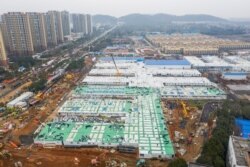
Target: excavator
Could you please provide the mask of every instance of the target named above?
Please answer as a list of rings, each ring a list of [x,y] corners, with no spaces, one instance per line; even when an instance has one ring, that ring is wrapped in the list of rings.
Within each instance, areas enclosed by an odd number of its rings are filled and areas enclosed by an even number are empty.
[[[183,114],[184,118],[187,118],[188,116],[187,107],[186,109],[186,105],[182,100],[181,103],[183,110]]]
[[[182,107],[183,117],[186,118],[188,117],[188,113],[187,108],[185,102],[181,100],[180,102],[177,98],[177,103],[180,103]]]

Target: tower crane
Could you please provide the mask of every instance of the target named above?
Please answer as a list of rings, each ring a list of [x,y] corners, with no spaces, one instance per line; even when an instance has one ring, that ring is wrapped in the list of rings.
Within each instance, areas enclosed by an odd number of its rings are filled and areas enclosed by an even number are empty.
[[[111,57],[116,69],[116,75],[117,77],[121,76],[121,74],[118,68],[114,58],[112,54],[111,53]]]

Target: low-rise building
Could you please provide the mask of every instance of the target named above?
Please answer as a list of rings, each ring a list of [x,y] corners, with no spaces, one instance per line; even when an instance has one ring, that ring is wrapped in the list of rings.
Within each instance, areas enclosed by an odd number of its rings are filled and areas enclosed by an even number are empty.
[[[247,73],[243,72],[226,72],[222,74],[222,79],[227,80],[247,80]]]
[[[227,167],[249,167],[250,165],[250,141],[249,139],[245,139],[241,137],[234,136],[230,136],[229,140],[227,158]]]
[[[28,100],[35,94],[32,92],[25,92],[13,100],[6,104],[8,105],[5,106],[10,107],[15,107],[22,108],[22,109],[26,108],[28,103],[27,104]]]

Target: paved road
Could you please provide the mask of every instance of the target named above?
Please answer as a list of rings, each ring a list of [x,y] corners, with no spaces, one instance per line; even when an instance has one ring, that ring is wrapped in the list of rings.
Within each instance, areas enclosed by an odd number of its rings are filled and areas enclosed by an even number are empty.
[[[92,44],[98,40],[102,38],[115,29],[120,25],[115,25],[115,26],[108,30],[103,33],[97,37],[88,42],[83,44],[82,47],[86,47]]]
[[[220,103],[216,102],[209,102],[205,104],[203,108],[202,113],[200,120],[200,122],[208,122],[209,118],[211,113],[214,113],[218,108],[218,104]]]

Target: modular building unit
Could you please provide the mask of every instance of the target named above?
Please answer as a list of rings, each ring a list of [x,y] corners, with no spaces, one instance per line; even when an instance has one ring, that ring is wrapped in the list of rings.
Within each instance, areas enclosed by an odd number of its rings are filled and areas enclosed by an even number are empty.
[[[183,69],[189,69],[191,68],[191,64],[186,60],[185,59],[183,60],[145,60],[145,62],[144,62],[146,67],[150,67],[165,68]]]
[[[227,80],[247,80],[247,73],[241,72],[227,72],[222,74],[222,79]]]

